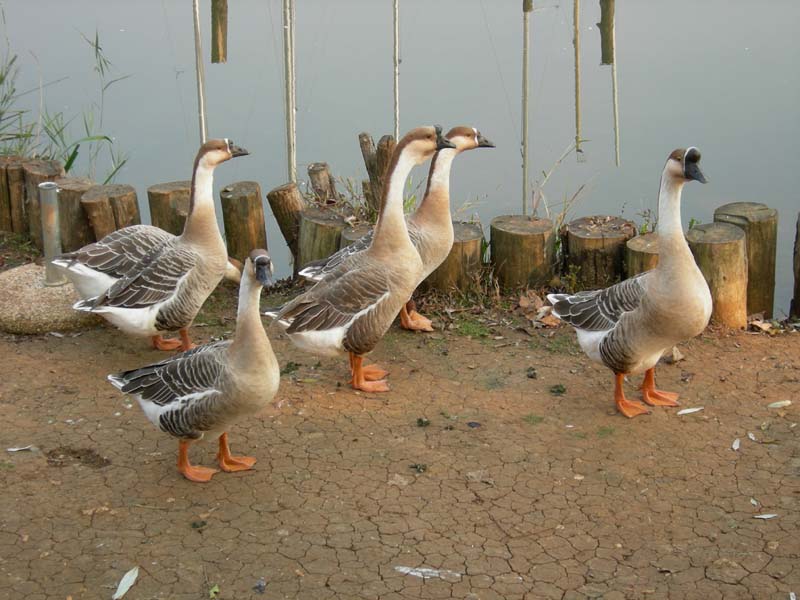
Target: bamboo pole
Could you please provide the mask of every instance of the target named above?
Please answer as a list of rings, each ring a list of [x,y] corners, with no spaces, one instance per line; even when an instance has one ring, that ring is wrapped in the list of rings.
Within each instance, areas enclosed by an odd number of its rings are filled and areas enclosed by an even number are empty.
[[[529,188],[528,176],[529,156],[528,140],[529,128],[529,55],[530,51],[529,42],[529,33],[530,25],[529,20],[530,14],[533,9],[533,0],[523,0],[523,58],[522,89],[522,181],[522,214],[527,216],[527,207]]]
[[[393,0],[393,22],[394,42],[393,65],[394,91],[394,139],[399,139],[399,49],[399,0]]]
[[[201,144],[204,144],[207,138],[206,111],[205,106],[205,78],[202,51],[199,10],[199,0],[193,0],[194,33],[195,49],[197,90],[198,100],[198,110],[200,137]]]
[[[290,182],[297,182],[296,161],[296,114],[294,52],[294,0],[283,0],[284,52],[286,133],[287,139],[287,175]]]

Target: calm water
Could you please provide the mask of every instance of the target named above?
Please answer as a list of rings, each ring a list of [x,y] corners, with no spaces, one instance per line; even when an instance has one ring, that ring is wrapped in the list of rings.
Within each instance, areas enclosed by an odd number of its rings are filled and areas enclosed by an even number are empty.
[[[710,221],[714,208],[732,200],[761,201],[780,210],[776,308],[786,313],[791,295],[791,252],[798,207],[796,141],[800,136],[800,72],[796,67],[800,44],[794,30],[800,19],[800,4],[793,0],[756,3],[739,0],[689,0],[618,2],[616,8],[616,54],[619,96],[620,166],[615,165],[611,65],[601,65],[598,0],[580,2],[581,130],[583,158],[570,155],[552,176],[544,191],[553,205],[587,185],[571,216],[614,212],[641,222],[638,212],[655,206],[659,174],[669,152],[676,147],[699,146],[709,185],[688,185],[684,195],[684,220]],[[108,89],[104,129],[131,158],[117,181],[134,185],[145,205],[147,185],[188,177],[198,143],[191,6],[190,1],[5,0],[4,5],[9,43],[22,62],[19,90],[66,78],[44,89],[44,102],[49,109],[75,116],[97,98],[92,52],[78,34],[96,31],[117,75],[131,76]],[[421,124],[476,125],[498,148],[467,153],[454,163],[451,201],[455,209],[469,202],[463,217],[477,211],[486,229],[493,215],[521,211],[520,109],[522,24],[520,0],[401,0],[401,131]],[[365,173],[357,141],[360,130],[378,136],[392,131],[391,0],[298,0],[296,13],[298,173],[311,161],[328,161],[336,175],[364,178]],[[233,138],[253,154],[226,164],[217,171],[217,187],[238,180],[257,180],[265,191],[286,181],[282,77],[281,0],[233,0],[229,7],[228,64],[206,64],[209,135]],[[531,178],[550,168],[576,137],[572,0],[538,3],[531,19]],[[284,242],[269,214],[268,240],[283,275],[289,272]],[[210,1],[200,1],[205,60],[210,60]],[[420,167],[412,176],[419,182],[427,173]],[[28,97],[32,109],[39,103],[35,94]]]

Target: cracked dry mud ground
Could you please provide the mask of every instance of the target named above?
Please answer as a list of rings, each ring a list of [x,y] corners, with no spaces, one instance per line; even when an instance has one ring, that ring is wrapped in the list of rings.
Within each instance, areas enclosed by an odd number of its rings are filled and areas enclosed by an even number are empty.
[[[768,336],[708,334],[681,346],[687,360],[658,368],[661,387],[681,392],[683,407],[704,406],[703,412],[682,416],[664,408],[629,422],[613,412],[611,376],[575,351],[572,332],[563,327],[551,339],[501,331],[504,339],[471,340],[454,334],[412,335],[394,328],[372,356],[391,371],[391,393],[379,395],[356,394],[346,386],[345,361],[324,360],[319,365],[270,331],[281,364],[301,364],[281,381],[282,408],[239,425],[230,432],[233,451],[258,456],[255,471],[218,475],[206,486],[184,481],[175,470],[176,442],[153,429],[139,409],[104,381],[106,373],[150,363],[162,355],[106,327],[76,337],[0,338],[0,441],[2,445],[0,513],[0,597],[25,600],[110,598],[123,573],[138,564],[141,575],[126,599],[204,600],[215,585],[221,599],[432,598],[508,599],[569,598],[784,598],[800,589],[800,430],[800,348],[797,335]],[[203,443],[191,452],[197,464],[213,465],[214,443]],[[425,568],[428,579],[405,573],[396,567]],[[29,444],[39,450],[11,454],[5,448]],[[222,329],[195,328],[199,342]],[[788,409],[770,409],[767,403],[793,398]],[[267,582],[263,596],[252,589],[261,577]],[[567,389],[560,397],[549,390],[558,383]],[[753,518],[765,512],[779,515],[769,521]],[[735,437],[742,441],[738,453],[730,448]]]

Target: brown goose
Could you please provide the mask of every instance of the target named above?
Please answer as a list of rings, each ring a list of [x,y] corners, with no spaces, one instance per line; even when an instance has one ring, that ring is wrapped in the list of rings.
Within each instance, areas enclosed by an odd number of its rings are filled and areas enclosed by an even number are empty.
[[[188,458],[188,445],[206,436],[218,437],[219,447],[217,458],[221,469],[228,472],[250,469],[256,461],[253,457],[231,455],[226,432],[235,421],[255,413],[265,407],[277,393],[280,375],[277,361],[261,322],[259,304],[261,289],[271,285],[272,264],[265,250],[254,250],[244,265],[240,288],[235,339],[203,345],[155,364],[108,377],[109,381],[120,390],[135,397],[150,421],[162,431],[180,439],[178,469],[188,479],[199,482],[209,481],[217,470],[191,465]]]
[[[422,201],[415,212],[406,218],[406,222],[410,239],[420,255],[424,267],[421,281],[428,277],[447,257],[453,244],[454,234],[450,212],[449,191],[450,172],[453,159],[462,152],[476,148],[491,148],[495,146],[475,128],[460,126],[450,130],[445,136],[456,148],[446,148],[437,152],[432,159],[426,191]],[[373,238],[372,231],[326,259],[309,263],[298,273],[317,282],[341,264],[348,257],[369,248]],[[400,310],[400,321],[403,328],[411,330],[433,331],[431,322],[415,310],[413,301],[409,300]]]
[[[189,212],[182,235],[175,237],[165,233],[155,234],[144,226],[129,227],[109,235],[99,242],[58,259],[76,279],[85,281],[77,286],[89,287],[85,280],[92,277],[100,289],[106,288],[96,296],[78,302],[73,306],[77,310],[98,313],[128,334],[150,336],[154,347],[161,350],[188,349],[192,347],[187,331],[205,300],[230,268],[226,248],[217,224],[213,198],[213,171],[220,163],[249,153],[225,138],[207,141],[200,149],[195,159]],[[167,331],[180,331],[181,340],[164,340],[160,334]]]
[[[669,157],[661,177],[658,214],[659,260],[656,268],[605,289],[574,294],[548,294],[555,315],[575,327],[579,343],[589,357],[605,365],[615,373],[615,400],[618,410],[629,419],[649,411],[643,404],[626,399],[622,387],[624,375],[645,372],[642,397],[648,405],[676,407],[678,394],[656,390],[654,372],[655,366],[662,354],[677,343],[700,334],[708,324],[712,309],[712,301],[708,285],[696,264],[686,241],[681,223],[680,206],[682,188],[687,181],[707,182],[698,165],[701,155],[696,148],[674,150]]]
[[[397,145],[389,170],[380,214],[372,243],[368,249],[347,257],[310,290],[284,306],[277,315],[278,320],[288,325],[287,332],[294,344],[309,352],[331,356],[349,352],[353,388],[371,392],[389,391],[383,378],[387,372],[374,366],[363,366],[363,356],[372,350],[388,329],[400,309],[410,297],[424,271],[424,265],[409,237],[403,212],[403,189],[405,180],[413,167],[427,160],[438,150],[455,146],[441,135],[441,127],[419,127],[409,132]]]

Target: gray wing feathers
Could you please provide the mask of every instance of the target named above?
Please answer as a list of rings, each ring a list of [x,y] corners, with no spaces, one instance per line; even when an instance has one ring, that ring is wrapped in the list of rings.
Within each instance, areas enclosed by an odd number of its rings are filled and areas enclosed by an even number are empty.
[[[346,260],[351,256],[367,249],[371,246],[373,238],[373,231],[370,231],[356,241],[326,258],[308,263],[298,274],[316,281],[320,280],[340,266]]]
[[[359,270],[347,270],[347,265],[341,265],[337,271],[326,277],[324,286],[318,285],[285,306],[276,317],[292,322],[287,329],[287,333],[330,329],[348,324],[360,313],[368,311],[378,305],[390,292],[390,284],[384,270],[371,271],[368,277]]]
[[[588,331],[602,331],[611,329],[615,327],[623,314],[635,310],[640,304],[644,291],[643,282],[648,273],[642,273],[605,289],[581,292],[573,295],[561,294],[552,294],[548,296],[553,304],[553,311],[556,316],[576,328]]]
[[[120,280],[110,287],[105,293],[94,300],[90,301],[92,307],[109,306],[132,309],[148,307],[163,301],[175,294],[182,278],[196,265],[198,257],[194,251],[185,247],[170,246],[152,258],[144,269],[133,275]]]
[[[73,252],[63,254],[58,258],[62,261],[70,263],[78,262],[88,267],[118,279],[133,275],[154,252],[165,244],[175,239],[173,235],[157,227],[145,225],[135,225],[111,233],[100,240]]]

